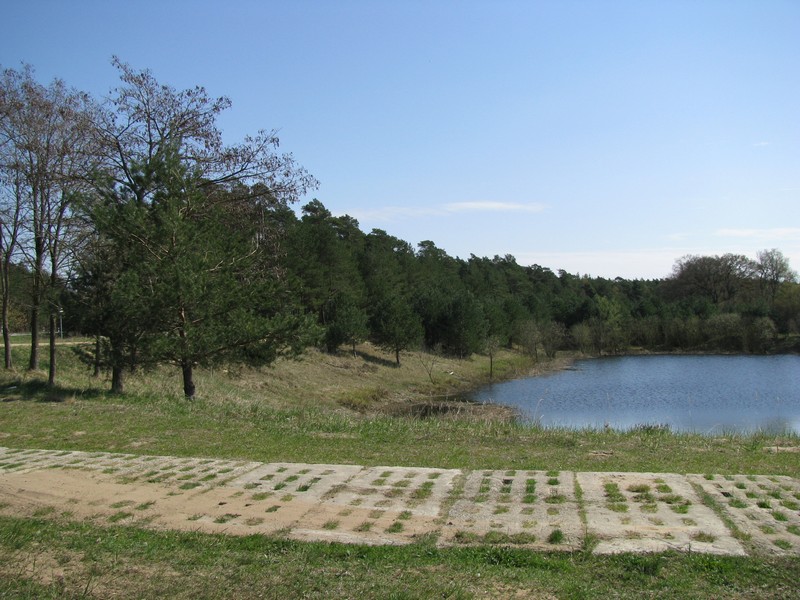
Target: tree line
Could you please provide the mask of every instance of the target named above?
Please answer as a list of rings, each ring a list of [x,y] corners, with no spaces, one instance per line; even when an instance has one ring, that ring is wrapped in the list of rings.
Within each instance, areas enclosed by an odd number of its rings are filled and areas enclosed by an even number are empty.
[[[137,70],[114,58],[121,82],[105,99],[97,100],[56,80],[46,86],[36,81],[32,68],[4,69],[0,83],[0,274],[5,367],[11,369],[10,332],[23,326],[32,333],[28,369],[39,369],[39,331],[46,329],[49,339],[49,384],[56,383],[56,339],[62,324],[97,341],[82,357],[98,372],[110,371],[113,391],[123,392],[125,372],[164,363],[180,368],[185,396],[195,396],[194,368],[229,361],[265,364],[315,344],[333,352],[368,339],[393,352],[398,365],[404,350],[417,347],[461,357],[517,346],[535,358],[569,348],[597,354],[622,352],[632,346],[661,350],[772,352],[781,336],[797,333],[800,313],[800,288],[786,258],[777,250],[765,250],[752,259],[737,255],[682,257],[670,277],[659,280],[602,279],[517,264],[513,256],[462,259],[449,256],[429,240],[415,247],[379,229],[364,233],[352,216],[334,216],[318,199],[307,203],[298,216],[291,206],[317,187],[317,181],[288,154],[281,154],[275,131],[259,131],[236,145],[225,145],[216,119],[231,106],[228,98],[211,98],[202,87],[180,90],[158,82],[149,70]]]
[[[576,275],[539,266],[520,266],[513,256],[454,258],[428,240],[415,247],[378,229],[364,234],[350,216],[335,217],[317,199],[303,206],[300,218],[291,218],[286,237],[286,266],[305,308],[324,330],[328,350],[369,339],[395,351],[398,362],[401,349],[420,347],[461,357],[476,353],[490,353],[500,347],[517,347],[534,356],[554,356],[558,350],[573,349],[592,354],[619,353],[634,347],[664,351],[772,352],[782,337],[797,333],[800,322],[800,288],[788,261],[778,249],[760,251],[755,259],[729,254],[718,256],[686,256],[677,260],[670,277],[654,280],[609,279]]]

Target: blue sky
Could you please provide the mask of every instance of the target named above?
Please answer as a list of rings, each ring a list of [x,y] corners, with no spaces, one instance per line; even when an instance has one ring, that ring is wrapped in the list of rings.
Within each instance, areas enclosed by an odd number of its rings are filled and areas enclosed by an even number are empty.
[[[365,232],[377,227],[414,244],[429,239],[455,257],[513,255],[522,263],[605,277],[648,278],[668,276],[675,260],[686,254],[756,253],[758,249],[779,248],[800,271],[800,2],[767,0],[561,1],[243,1],[0,0],[0,65],[17,68],[23,60],[34,66],[41,82],[56,78],[101,97],[119,82],[110,57],[116,55],[136,68],[149,68],[160,81],[180,88],[203,84],[212,96],[226,95],[234,102],[220,122],[226,141],[235,142],[259,129],[279,129],[282,145],[322,183],[314,195],[334,213],[354,215]]]

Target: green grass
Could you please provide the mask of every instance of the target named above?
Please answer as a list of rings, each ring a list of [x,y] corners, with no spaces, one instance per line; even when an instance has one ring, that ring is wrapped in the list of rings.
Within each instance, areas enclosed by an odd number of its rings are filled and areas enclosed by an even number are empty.
[[[404,408],[430,393],[428,375],[410,355],[400,369],[382,363],[379,351],[372,349],[373,362],[341,356],[333,357],[313,353],[299,362],[281,361],[273,368],[197,371],[199,398],[190,402],[180,397],[180,373],[168,368],[128,376],[126,395],[116,397],[107,393],[108,381],[92,378],[84,366],[76,362],[69,348],[59,348],[61,387],[47,390],[45,373],[30,374],[21,370],[0,374],[0,425],[4,446],[64,450],[104,451],[215,458],[322,463],[395,464],[402,466],[511,470],[543,470],[556,477],[559,470],[598,470],[595,452],[613,448],[613,454],[604,457],[601,470],[614,471],[753,473],[798,476],[800,471],[794,453],[769,453],[763,449],[777,441],[767,434],[731,435],[721,438],[646,429],[625,432],[590,430],[547,429],[515,421],[496,409],[475,410],[459,418],[448,414],[422,419],[407,414]],[[383,384],[392,392],[382,405],[367,413],[347,411],[330,399],[330,386],[362,385],[364,380]],[[469,361],[449,361],[447,368],[463,377],[462,386],[480,382],[486,359],[476,358]],[[507,359],[512,373],[521,374],[520,361],[511,354]],[[16,364],[24,364],[24,349],[15,348]],[[798,435],[782,440],[789,445],[800,445]]]
[[[588,553],[536,552],[512,546],[531,540],[504,539],[501,533],[477,545],[442,549],[429,538],[407,546],[368,546],[297,542],[259,535],[243,537],[173,532],[157,532],[121,526],[102,528],[83,523],[68,523],[0,517],[0,546],[7,572],[18,573],[13,577],[0,577],[0,597],[45,599],[89,597],[148,598],[156,597],[193,598],[297,598],[444,598],[463,599],[479,597],[638,598],[715,598],[728,597],[787,598],[795,596],[800,559],[789,557],[766,557],[758,561],[746,558],[679,554],[594,556]],[[50,556],[61,564],[62,578],[53,578]]]
[[[800,476],[796,454],[764,451],[770,444],[800,445],[799,436],[733,435],[716,438],[644,428],[628,432],[552,429],[516,422],[505,410],[475,408],[418,419],[406,408],[431,395],[480,384],[488,372],[485,358],[443,361],[434,385],[413,355],[406,356],[399,370],[377,350],[364,346],[366,359],[312,354],[297,362],[281,361],[269,369],[197,370],[199,397],[190,403],[180,396],[180,373],[166,368],[129,376],[125,396],[107,394],[108,381],[92,379],[66,347],[59,348],[59,388],[47,389],[44,373],[13,371],[0,374],[0,431],[4,447],[281,462],[336,463],[448,468],[506,472],[545,471],[552,480],[565,470],[699,473]],[[532,541],[497,532],[476,537],[467,547],[438,548],[432,536],[403,547],[305,543],[267,536],[240,537],[146,530],[126,525],[135,515],[120,510],[103,528],[92,524],[0,517],[0,554],[5,558],[0,578],[0,597],[55,598],[88,596],[206,598],[241,597],[327,597],[462,598],[523,595],[566,598],[623,597],[792,597],[800,561],[797,557],[738,558],[681,554],[594,556],[587,552],[551,553],[512,547]],[[521,358],[507,353],[500,362],[504,375],[523,375],[526,369]],[[359,396],[358,410],[349,410],[344,399],[356,387],[384,392]],[[541,495],[550,512],[567,499],[562,494]],[[47,567],[54,562],[67,565],[62,578],[54,578]],[[418,501],[429,496],[432,482],[412,491]],[[14,348],[16,365],[24,365],[24,349]],[[525,491],[534,501],[535,483],[529,481]],[[188,490],[201,484],[189,480],[179,487]],[[675,496],[672,507],[690,508]],[[664,483],[655,489],[666,495],[672,492]],[[264,512],[278,511],[281,505],[271,505]],[[388,529],[404,526],[398,519]],[[786,535],[799,535],[795,525]],[[617,487],[610,495],[624,497]]]

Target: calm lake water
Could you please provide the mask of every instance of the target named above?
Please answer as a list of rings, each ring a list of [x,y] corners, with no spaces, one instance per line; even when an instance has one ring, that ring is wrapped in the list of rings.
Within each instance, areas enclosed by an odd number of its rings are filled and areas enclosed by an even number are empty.
[[[630,356],[580,360],[571,369],[548,375],[493,384],[475,393],[471,399],[482,402],[491,402],[517,407],[523,416],[547,426],[561,426],[573,428],[601,428],[607,425],[616,429],[627,429],[641,424],[668,425],[674,431],[692,431],[713,434],[735,431],[800,432],[800,356],[781,355],[777,356]]]

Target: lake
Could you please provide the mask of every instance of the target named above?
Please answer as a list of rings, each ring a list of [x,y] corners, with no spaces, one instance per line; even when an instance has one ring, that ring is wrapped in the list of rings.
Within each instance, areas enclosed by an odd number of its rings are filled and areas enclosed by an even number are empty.
[[[471,396],[472,400],[507,405],[517,408],[523,417],[546,426],[629,429],[638,425],[667,425],[674,431],[690,431],[712,434],[759,431],[800,433],[800,356],[789,355],[767,356],[713,356],[660,355],[608,357],[576,361],[570,369],[546,375],[494,384],[481,389]]]

